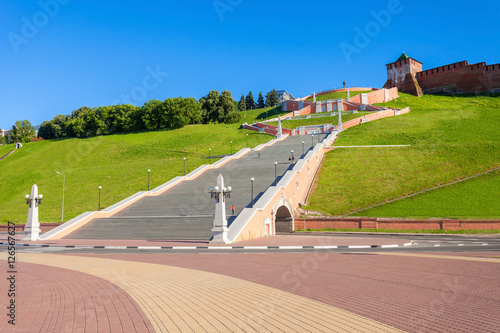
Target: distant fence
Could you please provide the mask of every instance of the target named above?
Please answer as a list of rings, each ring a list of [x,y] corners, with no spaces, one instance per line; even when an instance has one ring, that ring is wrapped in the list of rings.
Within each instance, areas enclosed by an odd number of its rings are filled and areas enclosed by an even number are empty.
[[[500,230],[500,220],[476,220],[454,219],[394,219],[372,218],[361,218],[296,218],[294,224],[294,230],[305,230],[309,229],[313,230],[326,229],[377,229],[400,230],[492,230]]]

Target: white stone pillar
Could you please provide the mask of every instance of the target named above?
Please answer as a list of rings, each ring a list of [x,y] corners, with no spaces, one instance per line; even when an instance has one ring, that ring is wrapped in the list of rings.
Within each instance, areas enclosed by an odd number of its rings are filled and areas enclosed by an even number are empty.
[[[38,210],[39,200],[41,200],[38,195],[38,188],[36,184],[34,184],[31,189],[31,195],[27,199],[29,206],[29,210],[27,222],[25,226],[24,233],[25,231],[25,236],[24,240],[28,240],[35,241],[39,240],[40,228]]]
[[[314,91],[313,96],[313,102],[316,102],[316,95]]]
[[[341,99],[339,100],[337,100],[337,111],[343,111],[343,103]]]
[[[278,128],[277,137],[278,139],[282,137],[282,129],[281,120],[281,116],[278,116]]]
[[[227,234],[228,229],[227,226],[226,212],[225,201],[225,197],[224,192],[225,192],[223,175],[219,175],[217,179],[217,185],[214,190],[216,193],[216,209],[213,230],[212,228],[213,236],[212,243],[228,243],[229,241]]]
[[[368,104],[368,98],[366,93],[359,94],[361,95],[361,104]]]
[[[350,91],[348,87],[347,90],[347,101],[350,101]]]
[[[342,125],[342,121],[341,114],[342,110],[340,108],[338,111],[338,129],[337,129],[339,132],[343,130]]]

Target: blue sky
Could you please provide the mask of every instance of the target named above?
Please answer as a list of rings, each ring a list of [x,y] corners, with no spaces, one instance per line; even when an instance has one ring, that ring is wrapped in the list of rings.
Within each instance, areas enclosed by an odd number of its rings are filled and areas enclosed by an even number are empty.
[[[255,96],[275,88],[287,90],[297,96],[340,86],[345,79],[348,85],[382,87],[386,78],[385,64],[396,60],[403,51],[424,63],[424,69],[459,61],[500,63],[499,22],[500,5],[498,1],[464,1],[391,0],[377,1],[287,1],[233,0],[129,1],[61,0],[21,1],[4,0],[0,4],[0,128],[10,129],[16,120],[28,119],[35,126],[60,114],[68,114],[82,106],[94,107],[129,102],[139,106],[148,100],[181,96],[200,98],[211,90],[230,90],[236,100],[251,90]]]

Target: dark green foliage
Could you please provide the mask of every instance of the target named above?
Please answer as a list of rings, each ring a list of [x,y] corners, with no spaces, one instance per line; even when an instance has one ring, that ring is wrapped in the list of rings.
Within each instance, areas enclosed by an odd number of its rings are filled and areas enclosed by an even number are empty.
[[[274,107],[279,105],[279,100],[278,95],[276,89],[273,88],[271,91],[266,94],[266,107]]]
[[[238,110],[241,111],[246,111],[247,107],[246,109],[246,102],[244,94],[242,94],[240,101],[238,104]]]
[[[10,133],[12,140],[17,141],[24,142],[22,143],[29,142],[35,137],[35,133],[34,129],[31,124],[28,120],[23,120],[25,121],[18,120],[20,121],[16,121],[16,123],[12,128],[11,132]]]
[[[185,98],[181,97],[167,99],[163,102],[158,100],[149,100],[141,107],[128,104],[124,104],[92,108],[82,107],[72,112],[71,116],[59,115],[52,120],[43,122],[39,131],[39,136],[45,139],[55,139],[65,137],[77,137],[81,138],[93,136],[144,130],[145,129],[152,130],[166,128],[172,129],[184,127],[186,125],[212,122],[229,123],[238,122],[241,118],[237,111],[238,103],[233,100],[230,91],[224,91],[221,95],[216,91],[211,91],[207,96],[202,98],[199,102],[193,98]],[[30,141],[29,137],[35,135],[30,132],[29,128],[33,129],[28,121],[16,123],[13,130],[13,140]],[[243,95],[243,106],[247,104]]]
[[[200,102],[202,106],[202,118],[204,123],[214,122],[223,123],[233,123],[238,121],[242,118],[236,111],[236,107],[230,91],[224,90],[220,95],[218,91],[213,90],[206,96],[200,99]]]
[[[247,96],[246,99],[246,108],[247,110],[251,110],[255,109],[255,101],[252,92],[250,91]]]
[[[260,92],[258,98],[257,106],[259,109],[264,108],[266,107],[264,99],[262,92]]]
[[[187,98],[180,97],[176,98],[168,99],[162,102],[158,100],[151,100],[147,102],[140,108],[136,106],[128,104],[124,104],[101,107],[91,109],[86,107],[73,111],[72,118],[66,121],[63,133],[70,137],[88,137],[98,135],[104,135],[148,129],[175,128],[180,128],[188,124],[196,124],[201,122],[201,104],[192,98]],[[45,138],[56,138],[62,136],[54,136],[53,125],[49,122],[43,122],[41,130],[41,136]]]
[[[161,128],[161,119],[160,115],[162,102],[158,100],[153,99],[148,101],[141,107],[141,111],[143,115],[142,118],[146,129],[157,129]]]

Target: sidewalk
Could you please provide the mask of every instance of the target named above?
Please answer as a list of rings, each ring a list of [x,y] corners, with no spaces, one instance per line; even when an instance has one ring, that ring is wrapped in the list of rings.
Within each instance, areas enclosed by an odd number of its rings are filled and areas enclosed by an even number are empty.
[[[19,253],[17,260],[16,326],[8,325],[5,312],[0,313],[0,331],[5,332],[233,332],[282,332],[402,332],[428,331],[437,332],[498,332],[500,328],[500,289],[498,252],[480,253],[483,258],[445,254],[339,253],[225,254],[87,254],[76,255]],[[7,253],[1,253],[0,264],[6,267]],[[8,299],[5,293],[1,299],[1,306],[7,304]]]

